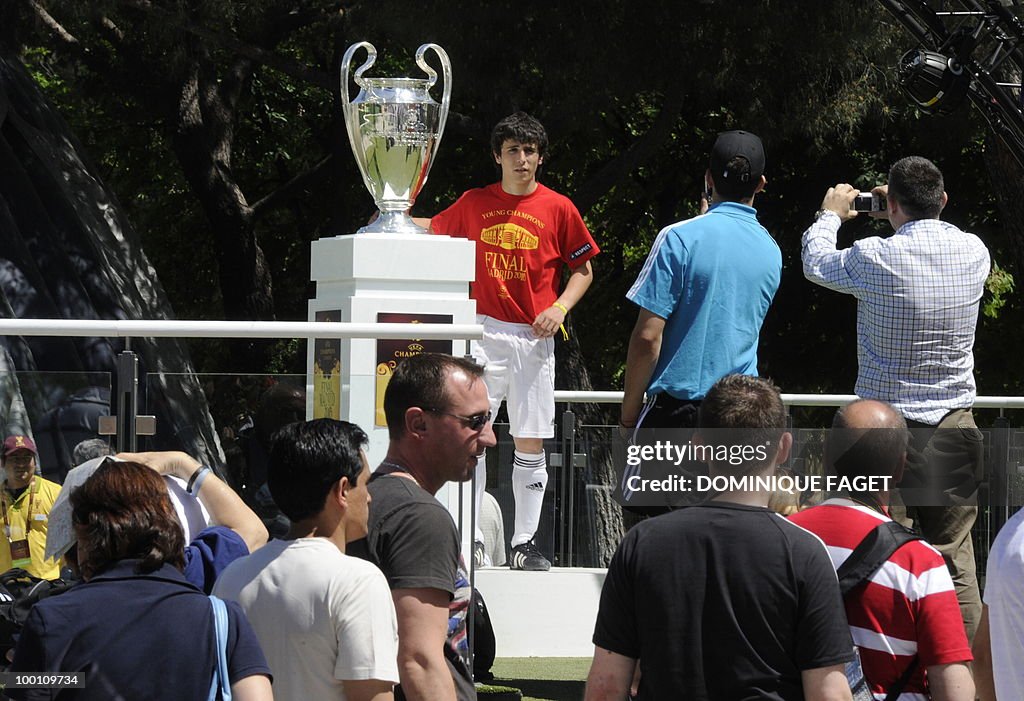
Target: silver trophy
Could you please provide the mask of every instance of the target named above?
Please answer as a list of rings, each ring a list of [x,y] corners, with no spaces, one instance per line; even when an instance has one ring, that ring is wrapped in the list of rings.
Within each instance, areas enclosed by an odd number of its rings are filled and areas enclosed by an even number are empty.
[[[449,109],[451,85],[451,66],[446,52],[434,43],[423,44],[416,51],[416,61],[428,78],[369,78],[362,76],[376,61],[376,51],[372,44],[364,41],[349,46],[342,59],[341,78],[342,107],[350,143],[364,181],[380,212],[380,217],[356,233],[426,233],[407,214],[425,183],[437,148],[440,143]],[[426,62],[424,56],[427,49],[433,49],[440,59],[444,78],[443,96],[440,106],[430,97],[429,90],[437,81],[437,73]],[[349,73],[352,57],[361,48],[366,48],[367,60],[355,71],[354,80],[361,90],[354,100],[349,101]]]

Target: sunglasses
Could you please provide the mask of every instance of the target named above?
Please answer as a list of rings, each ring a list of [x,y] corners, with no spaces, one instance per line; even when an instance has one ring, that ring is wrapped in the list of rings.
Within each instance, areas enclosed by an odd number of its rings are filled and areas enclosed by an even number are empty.
[[[471,416],[464,416],[444,411],[434,408],[426,408],[426,411],[437,414],[441,414],[453,417],[465,422],[472,431],[480,431],[490,422],[491,418],[490,412],[478,414]]]

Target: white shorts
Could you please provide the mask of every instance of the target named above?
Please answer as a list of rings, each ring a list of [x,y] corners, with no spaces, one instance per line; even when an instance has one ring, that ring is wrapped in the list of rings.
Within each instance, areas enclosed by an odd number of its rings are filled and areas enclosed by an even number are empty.
[[[488,392],[492,417],[496,415],[502,401],[506,399],[512,437],[519,438],[550,438],[554,436],[554,385],[555,363],[553,338],[536,338],[530,325],[505,322],[479,314],[476,321],[484,326],[483,339],[471,342],[471,352],[475,360],[485,367],[485,381]]]

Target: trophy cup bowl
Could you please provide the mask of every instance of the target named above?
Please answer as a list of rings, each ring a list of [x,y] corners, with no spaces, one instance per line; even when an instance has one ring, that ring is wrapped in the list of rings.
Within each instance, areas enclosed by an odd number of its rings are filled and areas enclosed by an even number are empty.
[[[422,227],[417,226],[407,214],[425,183],[444,129],[450,105],[451,71],[448,55],[441,47],[431,43],[421,45],[416,52],[416,62],[428,78],[367,78],[362,75],[376,61],[376,49],[366,41],[351,45],[345,53],[341,65],[341,90],[344,119],[351,146],[365,185],[373,197],[380,213],[375,221],[359,229],[357,233],[427,233]],[[443,96],[440,105],[431,98],[429,91],[437,81],[437,73],[426,63],[425,52],[431,48],[440,59],[444,80]],[[349,101],[349,71],[353,56],[361,48],[366,50],[368,59],[355,71],[354,80],[361,90],[355,98]]]

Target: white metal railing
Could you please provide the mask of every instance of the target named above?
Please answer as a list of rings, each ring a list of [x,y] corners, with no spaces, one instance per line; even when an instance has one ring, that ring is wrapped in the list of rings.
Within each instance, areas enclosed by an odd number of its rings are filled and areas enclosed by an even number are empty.
[[[842,406],[857,399],[857,395],[849,394],[828,394],[782,393],[783,403],[788,406]],[[555,401],[565,403],[622,403],[623,391],[587,391],[555,390]],[[1015,409],[1024,408],[1024,397],[1016,396],[979,396],[975,399],[973,407],[987,409]]]
[[[482,337],[483,326],[478,324],[422,324],[400,323],[225,321],[127,320],[6,319],[0,319],[0,335],[43,336],[134,337],[223,338],[322,338],[447,339],[477,339]]]

